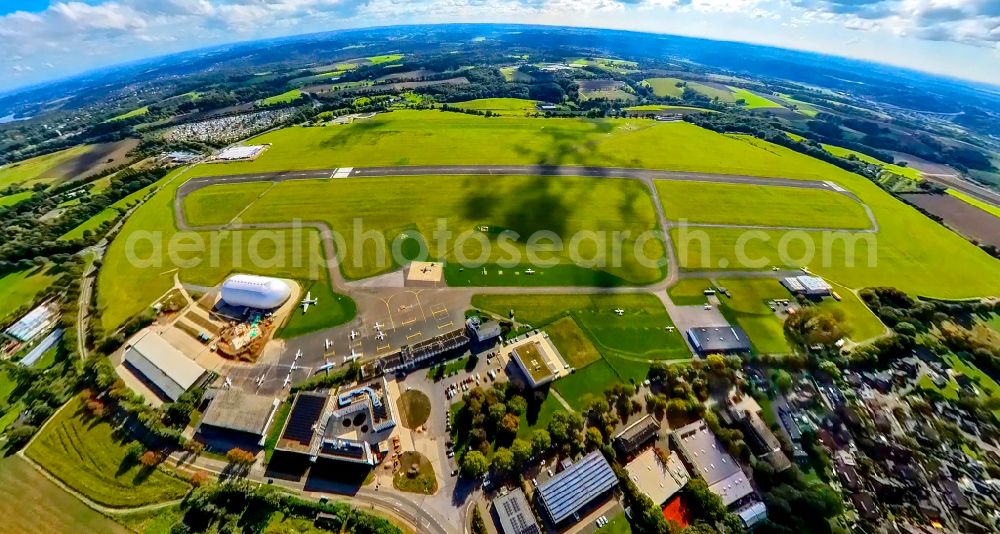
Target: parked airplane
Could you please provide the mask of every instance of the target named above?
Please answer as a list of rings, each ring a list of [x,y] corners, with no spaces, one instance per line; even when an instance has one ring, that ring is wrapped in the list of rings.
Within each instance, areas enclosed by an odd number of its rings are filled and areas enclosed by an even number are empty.
[[[325,350],[327,350],[327,351],[332,347],[334,343],[329,339],[327,337],[324,342]]]
[[[676,328],[673,326],[669,326],[665,327],[668,332],[674,332]]]
[[[296,361],[304,354],[300,348],[296,353],[294,359]]]
[[[535,273],[535,271],[533,269],[529,268],[525,270],[525,274],[530,275],[536,274]]]
[[[386,337],[385,333],[381,332],[383,331],[378,331],[376,335],[377,340],[381,341],[385,339]]]
[[[315,373],[324,372],[328,372],[337,365],[333,362],[328,362],[316,369]]]
[[[358,331],[354,330],[353,329],[350,333],[350,340],[355,340],[358,336],[359,335]]]
[[[301,305],[303,310],[303,314],[305,314],[310,306],[318,304],[318,299],[313,299],[311,296],[311,291],[307,293],[306,298],[301,301]]]
[[[362,353],[357,353],[352,347],[352,350],[351,355],[344,358],[344,362],[345,364],[359,359],[362,357]]]
[[[623,316],[624,312],[624,310],[619,308],[620,309],[615,309],[614,312],[619,316]]]
[[[263,373],[255,382],[258,388],[260,388],[263,384],[265,379],[265,375]]]
[[[374,328],[379,331],[381,331],[381,330],[384,325],[384,324],[377,322],[374,324]]]
[[[283,388],[288,387],[291,383],[292,379],[291,378],[291,374],[287,375],[283,383]]]
[[[225,385],[226,389],[230,389],[232,386],[232,381],[230,377],[226,377],[225,380]]]

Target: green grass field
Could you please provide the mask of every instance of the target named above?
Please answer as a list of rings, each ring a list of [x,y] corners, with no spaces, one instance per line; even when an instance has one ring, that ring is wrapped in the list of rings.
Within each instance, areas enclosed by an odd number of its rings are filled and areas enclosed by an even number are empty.
[[[1000,217],[1000,207],[989,204],[959,191],[948,188],[946,193],[997,217]]]
[[[303,291],[303,298],[309,291],[317,301],[317,305],[311,308],[313,312],[303,313],[301,307],[296,307],[286,323],[275,336],[282,339],[288,339],[324,329],[338,326],[347,322],[354,318],[357,312],[356,303],[348,296],[335,293],[327,280],[319,281],[302,281]]]
[[[715,183],[678,181],[657,181],[656,186],[667,217],[672,220],[686,220],[691,223],[781,226],[852,229],[869,229],[871,224],[862,206],[847,196],[830,190]]]
[[[726,103],[735,103],[736,99],[732,91],[728,88],[721,88],[697,82],[687,81],[687,87],[711,99],[717,99],[721,102]]]
[[[638,112],[659,112],[682,111],[695,111],[709,113],[716,113],[716,111],[703,108],[688,106],[675,106],[669,105],[649,104],[647,105],[640,105],[624,108],[625,111]]]
[[[880,165],[886,170],[915,181],[920,181],[922,177],[919,171],[915,168],[887,163],[866,154],[852,150],[827,144],[822,144],[823,149],[838,157],[845,158],[855,157],[857,159],[870,164]]]
[[[400,60],[404,57],[402,54],[389,54],[383,55],[373,56],[366,58],[372,65],[378,65],[388,63],[392,63],[396,62]]]
[[[530,412],[526,416],[521,418],[517,434],[517,438],[529,439],[532,431],[539,428],[546,429],[550,420],[555,413],[559,411],[565,411],[564,407],[554,396],[550,394],[545,399],[539,407],[537,413],[531,414]]]
[[[566,362],[572,367],[581,368],[600,359],[601,355],[572,317],[564,317],[547,326],[545,330]]]
[[[610,518],[608,523],[594,532],[598,534],[632,534],[632,529],[624,512],[619,514]]]
[[[20,307],[29,305],[38,294],[50,286],[56,277],[47,269],[40,269],[36,268],[9,273],[0,277],[0,322],[6,322]]]
[[[243,210],[275,185],[268,182],[242,184],[238,186],[222,185],[212,185],[201,189],[185,198],[183,204],[185,214],[189,225],[201,226],[227,224]]]
[[[314,231],[281,231],[249,230],[234,232],[178,232],[173,217],[174,195],[183,180],[179,179],[167,185],[131,216],[107,251],[98,278],[98,306],[105,329],[113,329],[146,309],[172,286],[174,273],[179,268],[182,281],[200,285],[217,285],[230,273],[239,272],[302,280],[318,280],[325,275],[318,233]],[[290,246],[297,238],[304,242],[300,248]],[[181,244],[181,249],[169,246],[172,241]],[[181,171],[177,170],[163,180],[167,181]],[[193,244],[200,250],[184,251]]]
[[[794,141],[799,142],[806,141],[806,138],[800,135],[790,132],[785,132],[785,133],[788,137]]]
[[[720,295],[720,311],[729,321],[742,327],[749,337],[757,353],[790,353],[790,347],[784,336],[782,320],[777,317],[766,304],[767,300],[792,298],[789,292],[774,279],[719,279],[717,284],[731,291],[732,299]]]
[[[283,93],[266,98],[261,101],[261,104],[265,106],[288,103],[298,100],[303,97],[303,92],[298,89],[293,89]]]
[[[20,202],[29,198],[33,195],[33,191],[23,191],[12,195],[0,196],[0,208],[14,205],[20,203]]]
[[[60,151],[40,156],[19,162],[6,165],[0,167],[0,189],[16,183],[28,187],[37,183],[49,183],[65,177],[53,175],[55,171],[64,164],[87,153],[92,147],[88,145],[81,145]]]
[[[116,437],[115,430],[110,424],[86,419],[79,401],[74,400],[54,418],[26,451],[27,455],[68,486],[100,504],[111,507],[135,507],[180,498],[191,488],[187,483],[158,469],[146,469],[139,465],[130,465],[125,461],[125,445]]]
[[[484,111],[490,111],[502,115],[509,115],[522,116],[526,113],[536,112],[538,102],[533,100],[520,99],[516,98],[487,98],[455,103],[448,105],[461,109]]]
[[[831,298],[824,298],[820,304],[820,308],[831,310],[841,310],[845,316],[845,327],[851,339],[858,343],[881,335],[885,333],[886,328],[872,311],[851,291],[846,288],[834,286],[834,290],[842,298],[839,302]]]
[[[577,370],[571,374],[554,382],[552,387],[566,400],[575,411],[582,411],[588,400],[597,396],[601,396],[604,390],[620,380],[619,376],[606,360],[600,360],[581,369]]]
[[[58,238],[62,241],[84,238],[84,232],[88,230],[95,231],[106,221],[111,221],[118,217],[120,212],[116,209],[110,208],[106,208],[65,234]]]
[[[784,102],[795,106],[796,111],[805,116],[811,118],[816,116],[820,111],[811,103],[795,99],[788,95],[783,94],[779,94],[779,98]]]
[[[115,520],[126,527],[132,532],[143,534],[170,534],[174,525],[182,521],[185,513],[179,504],[152,510],[116,515]]]
[[[668,289],[668,295],[673,303],[680,306],[689,306],[702,305],[707,302],[707,297],[703,292],[711,286],[710,281],[703,279],[694,279],[688,278],[679,280],[675,285]]]
[[[777,108],[781,108],[781,105],[769,99],[742,88],[730,87],[733,92],[733,98],[738,101],[741,100],[745,103],[742,105],[748,109]]]
[[[659,97],[670,97],[679,98],[683,93],[685,87],[676,84],[685,82],[678,78],[652,78],[642,81],[650,87],[655,95]]]
[[[0,459],[0,512],[4,519],[0,531],[15,533],[44,532],[98,532],[112,534],[126,534],[129,530],[88,507],[71,494],[64,491],[31,466],[26,460],[16,455]]]
[[[561,236],[571,236],[580,231],[628,231],[636,236],[656,226],[655,211],[648,192],[639,182],[575,177],[545,178],[510,176],[499,182],[484,176],[392,177],[392,189],[385,188],[386,178],[357,178],[350,180],[309,180],[279,183],[242,213],[243,223],[288,222],[293,214],[304,219],[324,221],[343,235],[346,246],[340,267],[347,278],[360,279],[386,272],[398,266],[387,247],[378,247],[372,242],[359,247],[361,232],[374,231],[383,236],[387,245],[407,232],[424,236],[430,257],[458,265],[462,253],[466,259],[494,263],[512,255],[495,241],[497,233],[508,229],[524,237],[504,243],[522,257],[519,265],[528,265],[529,257],[523,253],[526,240],[536,231],[547,230]],[[596,285],[607,277],[580,275],[591,270],[576,266],[567,251],[539,254],[542,262],[551,258],[558,266],[536,266],[537,276],[520,275],[516,280],[513,273],[524,269],[507,267],[508,278],[489,277],[481,281],[489,285],[527,285],[544,282],[550,285]],[[226,220],[242,210],[248,198],[256,196],[261,184],[241,184],[196,191],[187,197],[186,204],[213,206],[210,220],[199,220],[200,211],[187,215],[190,225]],[[620,278],[622,283],[649,284],[663,277],[662,269],[640,265],[635,254],[635,238],[624,239],[621,267],[595,265],[593,271]],[[591,239],[579,244],[581,258],[609,258],[612,246],[599,246]],[[454,238],[443,251],[433,235],[442,219]],[[662,256],[662,242],[648,239],[642,248],[649,259]],[[482,237],[491,243],[488,251],[476,239]],[[478,276],[482,268],[471,267],[466,274]],[[364,228],[355,232],[354,220],[360,220]],[[204,192],[217,200],[202,202]],[[460,242],[458,235],[464,233],[471,237]],[[491,229],[484,233],[476,230],[484,225]],[[219,193],[231,190],[231,197]]]
[[[149,106],[144,106],[121,114],[111,118],[104,122],[112,122],[131,118],[148,114],[149,110]]]

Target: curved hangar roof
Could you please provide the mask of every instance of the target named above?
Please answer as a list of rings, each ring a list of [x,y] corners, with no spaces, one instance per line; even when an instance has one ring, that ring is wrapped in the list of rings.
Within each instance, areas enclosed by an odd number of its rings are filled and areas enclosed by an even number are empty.
[[[237,307],[248,307],[260,309],[271,309],[279,307],[290,297],[291,291],[287,284],[278,279],[259,276],[239,274],[230,277],[223,283],[221,292],[222,300],[229,305]]]

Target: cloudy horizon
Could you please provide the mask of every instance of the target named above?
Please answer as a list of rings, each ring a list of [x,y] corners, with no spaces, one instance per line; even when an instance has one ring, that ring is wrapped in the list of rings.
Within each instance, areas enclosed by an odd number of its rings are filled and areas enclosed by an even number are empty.
[[[871,61],[1000,86],[1000,0],[430,0],[421,2],[410,0],[106,0],[71,1],[28,0],[0,5],[0,32],[7,53],[0,58],[0,89],[5,91],[77,75],[86,71],[173,53],[238,42],[330,31],[390,25],[454,23],[509,23],[618,29],[751,43]]]

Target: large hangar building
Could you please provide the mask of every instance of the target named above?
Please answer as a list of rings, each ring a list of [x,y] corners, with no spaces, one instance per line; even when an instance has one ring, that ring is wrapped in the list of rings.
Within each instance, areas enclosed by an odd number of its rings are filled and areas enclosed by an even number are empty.
[[[223,283],[221,293],[222,300],[228,305],[239,308],[253,308],[263,310],[277,309],[291,297],[291,289],[284,281],[274,278],[243,274],[238,274],[230,277]]]

